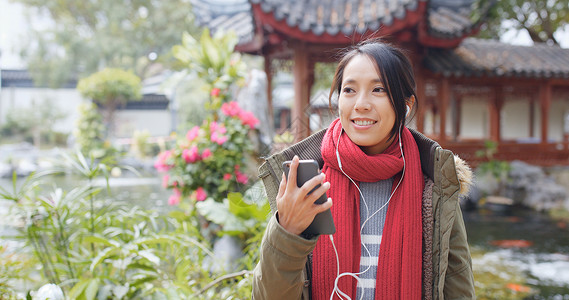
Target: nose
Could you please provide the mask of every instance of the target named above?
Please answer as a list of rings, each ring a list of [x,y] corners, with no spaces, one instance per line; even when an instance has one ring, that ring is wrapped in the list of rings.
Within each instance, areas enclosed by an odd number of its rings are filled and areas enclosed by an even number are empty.
[[[357,98],[354,106],[354,110],[359,111],[367,111],[371,110],[371,104],[367,98],[366,95],[362,94],[360,94]]]

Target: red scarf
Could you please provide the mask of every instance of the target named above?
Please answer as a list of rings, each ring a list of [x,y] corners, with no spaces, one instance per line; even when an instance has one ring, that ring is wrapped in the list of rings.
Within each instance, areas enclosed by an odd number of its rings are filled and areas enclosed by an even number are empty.
[[[383,233],[378,262],[375,299],[420,299],[422,288],[422,226],[421,209],[423,185],[424,185],[418,148],[410,131],[405,126],[401,133],[406,170],[402,181],[389,203]],[[333,236],[338,252],[340,268],[340,273],[349,272],[358,273],[360,268],[361,247],[360,234],[360,194],[352,182],[340,171],[336,156],[337,146],[343,169],[355,182],[374,182],[395,177],[392,190],[399,182],[403,165],[398,138],[381,154],[368,156],[343,133],[338,147],[338,137],[342,133],[340,120],[336,119],[329,127],[323,139],[321,149],[324,162],[323,171],[331,186],[327,193],[334,203],[331,210],[337,231]],[[313,254],[312,297],[317,300],[329,299],[334,287],[334,282],[337,275],[335,253],[329,238],[320,237]],[[355,300],[357,281],[352,277],[343,275],[338,284],[339,289]],[[339,299],[335,294],[334,299]]]

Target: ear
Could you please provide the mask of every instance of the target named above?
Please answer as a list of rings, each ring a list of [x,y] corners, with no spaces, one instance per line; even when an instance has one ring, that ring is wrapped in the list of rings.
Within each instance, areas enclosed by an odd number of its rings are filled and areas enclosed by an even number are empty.
[[[413,107],[415,103],[416,99],[414,95],[413,95],[407,99],[406,104],[406,116],[408,116]]]
[[[406,101],[406,105],[411,109],[412,109],[415,103],[416,99],[414,95],[411,95]]]

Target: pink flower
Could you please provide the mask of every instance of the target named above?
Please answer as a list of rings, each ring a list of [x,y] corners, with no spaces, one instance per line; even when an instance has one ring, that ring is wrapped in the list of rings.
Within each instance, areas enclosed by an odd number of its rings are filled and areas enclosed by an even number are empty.
[[[235,171],[236,177],[237,182],[244,184],[246,184],[248,181],[248,177],[247,175],[240,172],[240,171],[237,170]]]
[[[229,102],[222,105],[221,110],[226,116],[230,116],[230,117],[234,116],[238,116],[242,111],[237,102],[233,101]]]
[[[198,137],[199,135],[200,128],[198,126],[194,126],[191,130],[188,131],[186,137],[188,141],[192,141]]]
[[[219,124],[215,121],[210,123],[210,132],[212,133],[216,132],[222,134],[226,133],[227,131],[224,125],[223,124]]]
[[[157,158],[156,162],[154,163],[154,167],[160,172],[165,172],[172,168],[172,165],[168,164],[167,161],[172,155],[172,154],[171,150],[167,150],[165,151],[160,153]]]
[[[188,149],[184,149],[182,153],[182,156],[186,163],[193,163],[199,160],[200,158],[198,150],[198,147],[195,145]]]
[[[181,197],[181,193],[179,189],[175,188],[174,189],[174,193],[170,196],[168,200],[168,204],[172,206],[175,205],[179,204]]]
[[[210,149],[208,148],[206,148],[202,153],[201,157],[203,158],[201,159],[206,159],[212,155],[212,153]]]
[[[218,88],[213,88],[210,93],[212,97],[213,96],[215,97],[219,96],[220,92],[220,89]]]
[[[197,187],[199,188],[195,191],[195,196],[197,201],[203,201],[207,198],[207,194],[205,190],[201,187]]]
[[[227,181],[231,179],[232,175],[230,173],[226,173],[225,175],[224,173],[223,180]]]
[[[213,132],[211,136],[211,140],[212,142],[216,142],[217,144],[221,145],[227,141],[228,137],[221,135],[218,134],[218,132]]]
[[[252,112],[244,111],[243,111],[239,114],[239,118],[241,119],[243,125],[247,125],[248,126],[252,129],[259,123],[259,121],[254,115]]]
[[[162,186],[163,188],[167,188],[169,184],[169,176],[170,175],[166,174],[162,177]]]

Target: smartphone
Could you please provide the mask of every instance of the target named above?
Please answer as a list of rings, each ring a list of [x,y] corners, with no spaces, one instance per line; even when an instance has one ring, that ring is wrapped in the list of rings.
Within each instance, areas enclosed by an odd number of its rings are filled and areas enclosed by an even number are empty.
[[[336,230],[331,213],[330,209],[327,210],[316,215],[313,221],[302,234],[304,236],[311,236],[323,234],[334,234]],[[318,164],[315,160],[300,160],[297,171],[297,186],[300,187],[306,182],[319,174],[320,172]],[[292,161],[285,161],[282,165],[287,178]],[[327,201],[327,197],[325,193],[314,202],[317,204],[321,204]],[[321,186],[318,184],[314,189],[309,192],[309,194]]]

